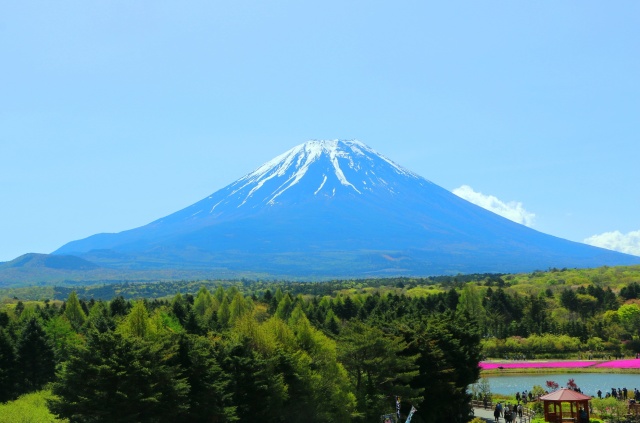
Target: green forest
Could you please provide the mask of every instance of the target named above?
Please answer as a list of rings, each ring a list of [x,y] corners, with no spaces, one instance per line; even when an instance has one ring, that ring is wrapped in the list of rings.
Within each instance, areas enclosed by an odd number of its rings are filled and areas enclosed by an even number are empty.
[[[62,287],[33,287],[0,291],[0,401],[9,404],[32,401],[58,421],[83,422],[222,422],[245,421],[286,422],[377,422],[383,414],[398,414],[403,422],[413,406],[416,410],[411,422],[465,422],[471,420],[469,386],[479,380],[478,362],[484,358],[595,358],[636,354],[640,349],[640,266],[590,269],[554,269],[514,275],[493,274],[313,282],[261,281],[190,281]]]

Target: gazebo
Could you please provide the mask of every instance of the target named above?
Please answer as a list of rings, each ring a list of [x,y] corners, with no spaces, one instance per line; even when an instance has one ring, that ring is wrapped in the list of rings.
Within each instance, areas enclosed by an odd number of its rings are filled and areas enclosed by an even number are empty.
[[[580,423],[579,417],[581,409],[585,410],[588,418],[589,416],[589,400],[593,399],[591,397],[566,388],[563,388],[540,397],[543,402],[544,412],[544,418],[546,422],[551,422],[556,423],[567,422]]]

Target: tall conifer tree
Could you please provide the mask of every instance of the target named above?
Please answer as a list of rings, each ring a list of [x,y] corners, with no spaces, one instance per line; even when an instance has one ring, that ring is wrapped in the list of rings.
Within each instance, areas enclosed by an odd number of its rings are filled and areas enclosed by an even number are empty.
[[[19,387],[22,392],[28,392],[39,389],[45,384],[53,379],[55,370],[54,352],[45,332],[40,323],[35,317],[32,317],[25,322],[23,327],[19,334],[16,346],[16,361],[19,378]]]

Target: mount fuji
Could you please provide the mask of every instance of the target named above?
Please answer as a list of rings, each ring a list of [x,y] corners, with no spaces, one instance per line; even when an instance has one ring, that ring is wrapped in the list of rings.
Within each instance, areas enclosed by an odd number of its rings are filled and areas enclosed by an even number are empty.
[[[516,272],[555,267],[591,267],[640,263],[640,258],[565,240],[535,231],[474,205],[397,164],[358,141],[308,141],[276,157],[245,176],[197,203],[141,227],[114,234],[99,234],[65,244],[52,254],[78,257],[106,268],[136,271],[155,269],[186,269],[237,274],[249,272],[277,277],[316,278],[450,274],[480,272]]]

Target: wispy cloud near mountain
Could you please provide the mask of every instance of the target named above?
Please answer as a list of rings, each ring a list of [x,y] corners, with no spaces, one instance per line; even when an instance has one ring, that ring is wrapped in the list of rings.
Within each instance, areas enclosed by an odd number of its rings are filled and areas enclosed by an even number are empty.
[[[607,232],[589,237],[584,240],[584,243],[591,245],[600,247],[633,255],[640,256],[640,230],[636,231],[632,231],[626,234],[617,231]]]
[[[473,188],[467,185],[462,186],[451,191],[458,196],[470,202],[486,209],[501,216],[529,227],[533,226],[535,218],[535,214],[526,210],[520,202],[513,201],[506,203],[492,195],[486,195],[480,192],[473,191]]]

